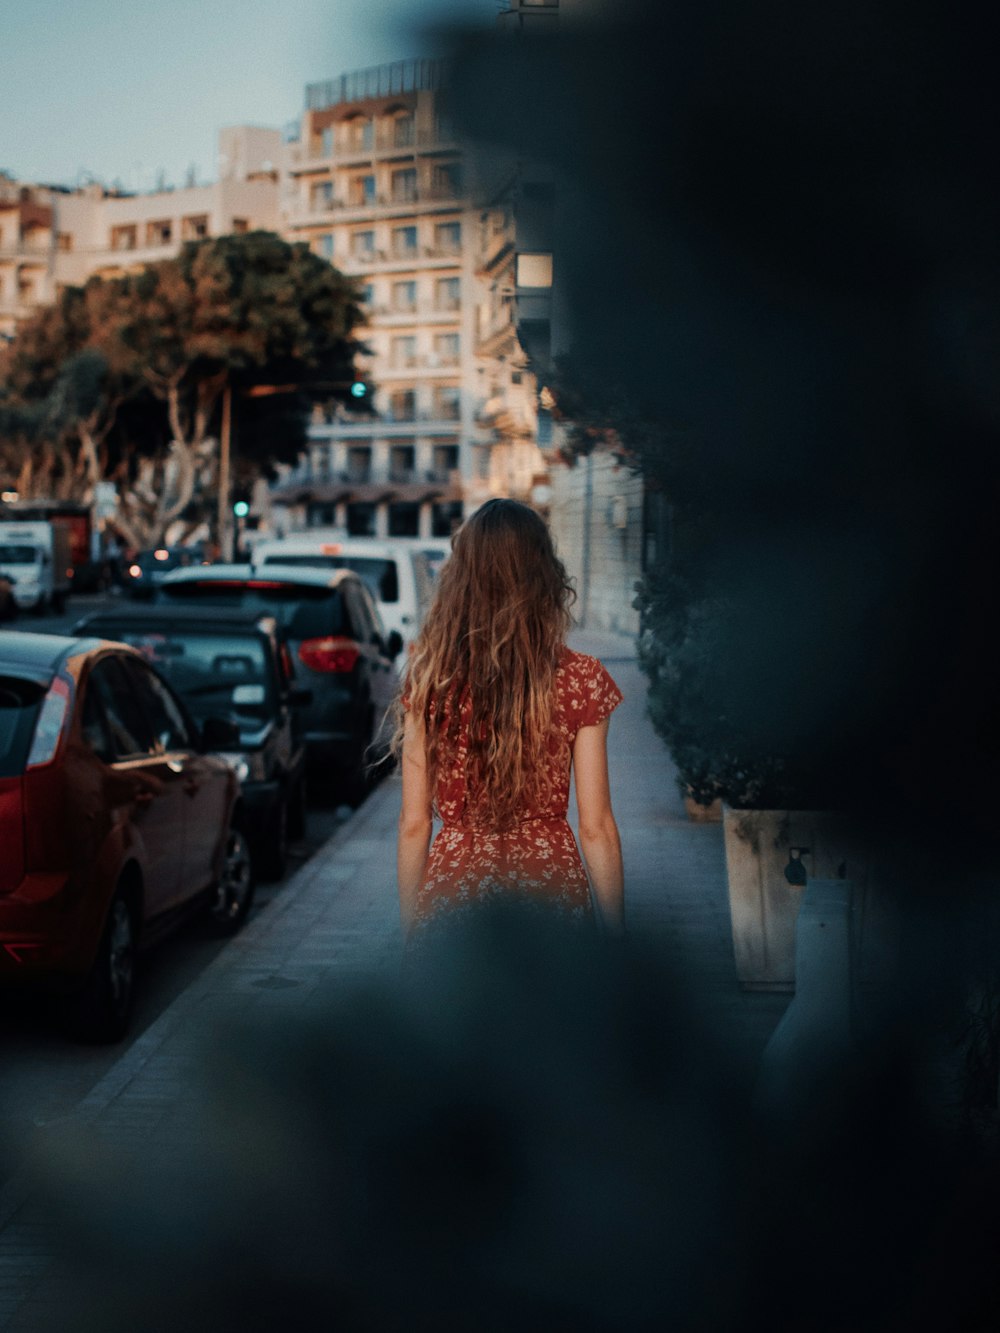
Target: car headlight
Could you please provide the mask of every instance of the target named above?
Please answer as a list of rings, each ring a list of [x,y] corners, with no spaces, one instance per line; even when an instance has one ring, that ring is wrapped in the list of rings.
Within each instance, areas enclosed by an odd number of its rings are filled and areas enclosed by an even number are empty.
[[[265,775],[264,755],[260,752],[229,752],[218,754],[233,770],[241,783],[248,781],[262,781]]]

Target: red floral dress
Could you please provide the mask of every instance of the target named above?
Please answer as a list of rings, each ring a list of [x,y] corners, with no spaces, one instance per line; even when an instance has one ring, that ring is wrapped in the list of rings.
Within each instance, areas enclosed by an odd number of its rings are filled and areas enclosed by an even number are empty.
[[[525,807],[519,820],[503,832],[477,826],[467,815],[468,793],[464,769],[467,750],[467,730],[460,733],[454,752],[444,758],[436,784],[434,807],[443,824],[431,847],[423,881],[418,892],[411,941],[431,923],[456,911],[508,897],[548,906],[581,922],[593,916],[589,883],[574,836],[567,821],[573,741],[581,727],[597,724],[609,715],[624,697],[607,671],[597,659],[564,648],[555,677],[556,701],[554,726],[545,757],[550,796],[542,810]]]

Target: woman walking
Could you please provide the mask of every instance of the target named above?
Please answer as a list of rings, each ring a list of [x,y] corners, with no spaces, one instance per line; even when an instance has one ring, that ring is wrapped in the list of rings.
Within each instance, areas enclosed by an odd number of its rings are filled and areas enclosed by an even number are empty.
[[[456,534],[453,553],[439,575],[437,593],[410,659],[397,734],[403,789],[398,845],[398,881],[402,922],[411,942],[435,922],[455,919],[458,912],[501,900],[541,906],[580,922],[594,919],[589,880],[566,818],[571,769],[575,776],[580,839],[599,915],[610,934],[623,930],[623,876],[620,843],[610,798],[606,746],[608,718],[623,696],[598,660],[569,650],[565,644],[572,590],[543,520],[531,508],[512,500],[492,500],[473,514]],[[432,817],[435,811],[444,824],[431,846]]]

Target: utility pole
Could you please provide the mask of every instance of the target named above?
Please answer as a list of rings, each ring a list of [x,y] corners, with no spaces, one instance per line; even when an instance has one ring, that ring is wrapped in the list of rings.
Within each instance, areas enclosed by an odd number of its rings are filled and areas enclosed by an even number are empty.
[[[217,525],[220,559],[225,562],[232,560],[232,548],[230,526],[230,472],[232,393],[231,385],[227,383],[223,392],[218,479],[218,506]]]

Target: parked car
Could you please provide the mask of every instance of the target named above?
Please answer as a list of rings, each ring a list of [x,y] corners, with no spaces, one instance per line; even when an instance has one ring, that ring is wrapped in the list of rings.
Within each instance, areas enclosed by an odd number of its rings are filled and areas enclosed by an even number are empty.
[[[176,569],[202,564],[206,559],[204,548],[200,543],[196,545],[161,547],[138,552],[135,556],[124,563],[122,582],[127,593],[136,598],[150,598],[168,573]]]
[[[169,686],[134,649],[92,638],[17,633],[0,637],[0,984],[44,982],[70,992],[66,1007],[79,1033],[92,1040],[116,1040],[125,1033],[133,1001],[136,949],[153,941],[200,903],[206,905],[220,931],[234,931],[248,914],[253,892],[252,864],[243,828],[237,777],[230,766],[210,752],[235,747],[239,733],[226,719],[209,718],[199,729]]]
[[[18,609],[14,593],[14,579],[8,574],[0,573],[0,622],[10,621],[16,618]]]
[[[442,567],[451,554],[452,548],[450,540],[425,540],[417,539],[414,543],[417,549],[423,553],[427,560],[429,572],[433,580],[436,578]]]
[[[346,801],[356,803],[366,793],[369,773],[384,759],[388,744],[387,713],[399,685],[394,660],[403,645],[397,632],[386,633],[376,606],[363,581],[351,571],[268,565],[265,573],[244,564],[178,570],[166,577],[157,594],[158,603],[190,607],[198,605],[271,615],[278,622],[311,700],[301,709],[310,775],[321,783],[335,787]]]
[[[408,539],[379,541],[365,538],[344,538],[317,530],[289,535],[281,540],[258,542],[253,553],[253,565],[258,568],[279,564],[289,567],[306,567],[322,569],[350,569],[360,576],[375,600],[386,629],[397,631],[407,649],[416,636],[432,597],[433,579],[427,555]]]
[[[280,879],[286,871],[290,839],[304,836],[306,820],[305,783],[305,744],[299,709],[311,701],[310,692],[296,688],[292,659],[275,618],[250,612],[181,604],[152,607],[124,607],[91,615],[75,625],[75,631],[129,644],[154,666],[176,691],[198,723],[211,716],[224,716],[239,729],[239,745],[222,755],[235,769],[241,781],[247,830],[257,870],[266,879]]]

